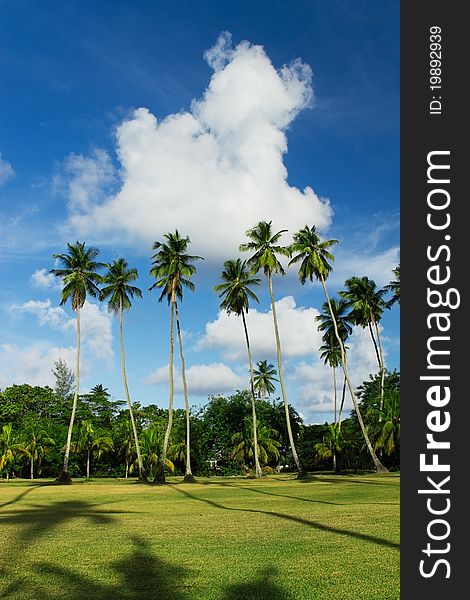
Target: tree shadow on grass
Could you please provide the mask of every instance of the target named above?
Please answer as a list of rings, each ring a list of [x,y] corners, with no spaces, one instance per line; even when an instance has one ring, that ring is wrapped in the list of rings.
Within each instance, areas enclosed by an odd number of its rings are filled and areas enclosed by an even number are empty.
[[[399,550],[400,545],[392,541],[367,534],[336,528],[313,521],[292,515],[272,511],[268,511],[256,509],[248,509],[232,507],[228,507],[209,499],[201,498],[194,495],[185,490],[179,488],[173,484],[168,485],[180,493],[190,498],[204,503],[208,505],[222,510],[260,514],[270,516],[304,525],[312,528],[342,536],[350,537]]]
[[[81,500],[74,500],[70,501],[58,501],[45,505],[28,506],[27,508],[7,511],[8,513],[0,514],[0,525],[10,524],[22,527],[21,538],[29,542],[33,542],[47,533],[57,528],[70,521],[77,519],[86,519],[97,525],[104,525],[112,523],[112,515],[132,512],[130,511],[119,511],[98,509],[99,504],[94,504]]]
[[[267,566],[260,571],[257,580],[231,585],[226,591],[223,600],[294,600],[294,597],[280,587],[272,580],[277,571],[272,567]]]
[[[27,489],[22,492],[17,496],[11,500],[0,504],[0,509],[10,505],[20,501],[27,495],[33,491],[39,488],[54,485],[53,482],[30,482]]]
[[[34,576],[30,578],[15,579],[1,597],[22,597],[22,589],[27,590],[29,598],[36,584],[41,600],[171,600],[183,600],[185,596],[184,591],[192,585],[186,582],[190,577],[191,573],[189,569],[168,563],[154,556],[148,542],[137,536],[132,538],[133,550],[130,554],[110,565],[110,569],[119,580],[111,583],[103,583],[74,570],[47,563],[43,563],[36,567]],[[36,576],[49,583],[37,581]]]

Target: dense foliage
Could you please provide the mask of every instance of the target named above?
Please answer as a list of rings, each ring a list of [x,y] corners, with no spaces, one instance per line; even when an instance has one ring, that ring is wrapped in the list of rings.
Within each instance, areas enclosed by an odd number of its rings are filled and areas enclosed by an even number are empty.
[[[55,476],[60,472],[71,409],[71,398],[59,396],[52,388],[22,384],[9,387],[0,392],[0,465],[4,476],[31,477],[31,461],[33,457],[33,477]],[[79,397],[69,469],[72,476],[86,476],[89,461],[90,476],[126,477],[137,474],[136,452],[129,417],[124,401],[112,401],[106,388],[98,383],[90,392]],[[251,472],[254,466],[252,449],[253,437],[251,422],[251,393],[247,389],[228,396],[212,396],[203,407],[191,409],[191,452],[192,468],[195,475],[232,475]],[[293,407],[289,406],[292,430],[302,464],[309,470],[333,470],[331,449],[334,445],[338,470],[373,469],[354,411],[338,425],[305,425]],[[369,435],[384,464],[390,469],[399,469],[400,445],[400,374],[395,371],[386,373],[384,409],[379,411],[380,389],[380,375],[372,376],[359,387],[357,392]],[[256,398],[261,466],[266,473],[276,469],[295,470],[282,401]],[[135,402],[133,407],[142,448],[142,456],[147,473],[152,474],[159,460],[169,412],[154,405],[142,406]],[[183,474],[185,470],[185,410],[176,408],[166,464],[167,471]]]

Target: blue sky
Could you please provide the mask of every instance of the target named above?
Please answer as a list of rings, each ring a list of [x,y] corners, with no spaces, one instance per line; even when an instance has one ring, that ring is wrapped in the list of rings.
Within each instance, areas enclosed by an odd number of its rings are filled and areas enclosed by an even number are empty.
[[[191,404],[205,403],[209,393],[228,393],[246,386],[247,374],[241,323],[218,313],[219,300],[213,290],[225,259],[236,257],[245,231],[259,220],[272,220],[275,229],[289,229],[283,241],[305,224],[316,224],[323,237],[339,239],[329,286],[333,295],[351,275],[368,275],[381,286],[389,282],[399,261],[399,2],[286,1],[221,3],[213,1],[189,2],[0,2],[0,261],[1,277],[0,388],[16,383],[53,384],[52,363],[60,356],[73,367],[75,343],[74,315],[69,307],[59,308],[60,288],[47,273],[55,265],[51,254],[65,252],[67,242],[79,240],[98,247],[104,262],[123,256],[138,269],[143,296],[125,317],[128,376],[133,400],[167,406],[168,308],[147,291],[152,282],[148,274],[152,242],[175,228],[192,237],[191,251],[206,258],[194,279],[196,294],[186,293],[181,311]],[[293,270],[275,280],[289,400],[310,423],[331,419],[332,393],[331,372],[320,363],[317,351],[320,342],[314,319],[324,299],[319,284],[301,287]],[[123,398],[117,324],[102,305],[94,301],[84,308],[82,392],[101,382],[115,398]],[[259,290],[260,303],[249,314],[254,359],[276,361],[265,281]],[[351,337],[351,370],[356,385],[376,369],[372,347],[366,331],[359,330]],[[399,369],[399,309],[385,313],[382,323],[387,366]],[[179,394],[175,405],[184,405]]]

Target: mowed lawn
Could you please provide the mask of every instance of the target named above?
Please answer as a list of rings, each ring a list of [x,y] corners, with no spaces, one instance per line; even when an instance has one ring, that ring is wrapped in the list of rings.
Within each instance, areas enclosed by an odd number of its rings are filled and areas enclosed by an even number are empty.
[[[21,600],[159,599],[276,600],[375,600],[398,600],[399,594],[399,475],[312,475],[309,480],[296,480],[292,475],[270,476],[260,481],[242,478],[199,478],[197,484],[182,484],[180,478],[170,478],[165,486],[150,486],[122,480],[75,481],[72,486],[57,486],[43,480],[32,482],[23,480],[0,484],[0,597]]]

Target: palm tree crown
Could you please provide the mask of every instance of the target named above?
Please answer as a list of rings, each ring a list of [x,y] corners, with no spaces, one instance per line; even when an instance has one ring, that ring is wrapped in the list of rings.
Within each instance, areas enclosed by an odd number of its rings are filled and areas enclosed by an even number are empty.
[[[128,268],[128,263],[122,258],[120,258],[107,266],[108,270],[107,274],[103,277],[102,281],[105,286],[101,290],[101,300],[105,300],[109,298],[108,303],[108,311],[118,314],[121,308],[128,311],[132,305],[131,300],[136,296],[142,299],[142,291],[129,283],[138,279],[138,271],[134,268]]]
[[[392,297],[390,299],[387,303],[387,308],[391,308],[397,302],[400,306],[400,264],[392,271],[396,278],[383,288],[392,293]]]
[[[350,317],[351,321],[356,325],[362,326],[363,328],[367,327],[370,322],[376,323],[380,320],[386,306],[383,297],[387,291],[383,289],[377,290],[375,282],[367,277],[358,277],[354,276],[345,281],[346,290],[339,292],[340,296],[346,300],[351,308]]]
[[[276,377],[277,372],[273,364],[267,362],[267,360],[257,362],[257,367],[254,371],[254,385],[255,389],[260,395],[269,396],[275,391],[275,386],[272,381],[279,381]]]
[[[52,257],[58,260],[62,268],[58,269],[52,269],[50,272],[56,276],[61,277],[64,283],[60,305],[64,305],[70,297],[72,305],[72,309],[76,310],[83,307],[88,293],[94,297],[98,297],[100,292],[97,284],[101,282],[101,276],[96,272],[100,269],[105,267],[106,265],[95,260],[99,253],[98,249],[93,247],[85,248],[85,243],[77,242],[73,244],[68,243],[68,253],[58,254],[54,254]]]
[[[265,275],[272,273],[276,273],[285,274],[284,268],[278,260],[276,254],[290,256],[287,248],[277,245],[281,235],[288,230],[281,230],[276,233],[272,232],[272,222],[260,221],[256,226],[246,232],[246,234],[250,241],[239,246],[240,251],[255,251],[248,261],[248,265],[252,268],[252,273],[255,273],[262,269]]]
[[[152,267],[149,273],[158,280],[148,289],[162,288],[162,292],[159,299],[161,302],[166,296],[168,303],[172,302],[173,294],[175,294],[175,299],[182,300],[183,286],[192,291],[194,290],[194,284],[190,281],[190,277],[195,273],[196,268],[192,263],[198,260],[204,260],[199,256],[193,256],[186,253],[187,248],[190,242],[189,236],[181,237],[177,229],[174,233],[168,233],[164,235],[166,242],[154,242],[153,249],[158,251],[152,257]]]
[[[345,314],[348,309],[349,305],[347,301],[343,299],[330,298],[331,311],[333,312],[333,318],[327,301],[322,304],[322,310],[323,312],[316,316],[314,320],[319,321],[318,330],[324,332],[322,338],[325,343],[333,345],[338,345],[335,334],[333,319],[335,318],[339,336],[344,343],[352,333],[352,328],[349,322],[349,315]]]
[[[298,273],[301,283],[304,284],[308,278],[312,282],[314,277],[319,280],[326,279],[332,268],[328,261],[334,261],[334,256],[329,252],[329,248],[339,241],[333,239],[321,242],[314,225],[310,228],[307,224],[304,228],[297,232],[293,236],[293,242],[290,247],[290,253],[296,255],[290,260],[289,265],[296,263],[301,262]]]
[[[238,260],[228,260],[224,262],[224,269],[221,274],[221,279],[224,282],[214,287],[215,291],[220,292],[219,297],[223,299],[220,307],[226,310],[228,314],[233,313],[240,316],[242,312],[248,313],[249,303],[249,299],[259,302],[259,300],[255,293],[250,289],[250,286],[259,285],[260,279],[250,276],[247,267],[247,261]]]

